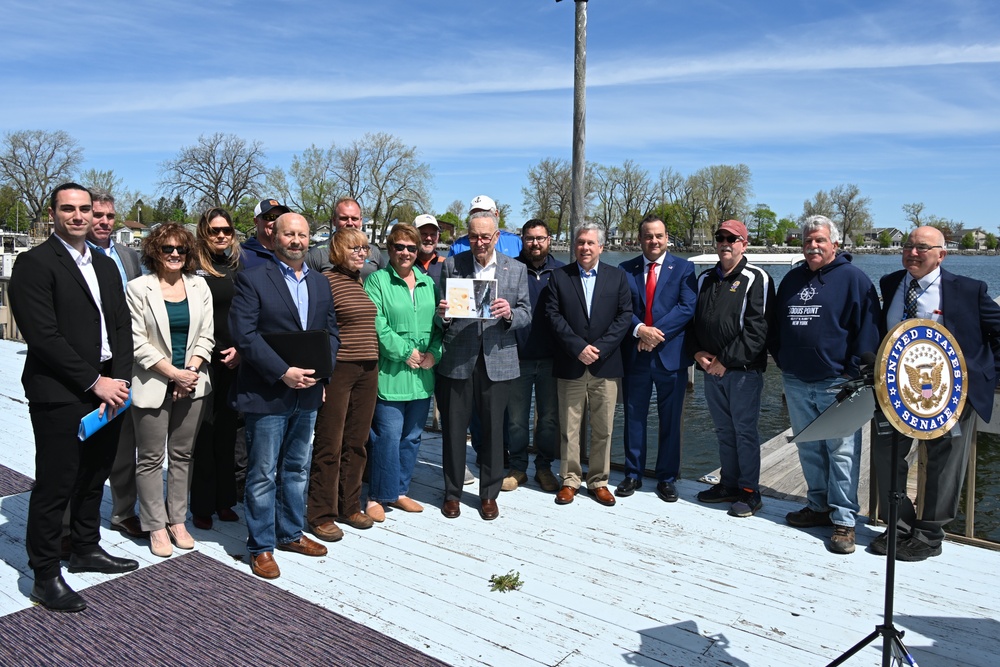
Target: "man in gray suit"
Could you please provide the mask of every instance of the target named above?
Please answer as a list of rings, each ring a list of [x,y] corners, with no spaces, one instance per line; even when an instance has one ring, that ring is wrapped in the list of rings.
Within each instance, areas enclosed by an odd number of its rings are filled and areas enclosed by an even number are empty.
[[[135,537],[147,537],[149,533],[142,530],[135,512],[135,505],[137,498],[135,482],[136,450],[132,418],[123,419],[117,453],[109,477],[113,505],[110,523],[112,529]],[[87,234],[87,242],[91,249],[103,253],[114,261],[124,284],[142,273],[138,253],[131,248],[115,242],[112,236],[116,220],[115,199],[109,192],[95,189],[92,193],[93,207],[93,222]]]
[[[447,258],[441,273],[446,292],[448,278],[497,280],[497,292],[489,305],[490,319],[445,319],[444,352],[438,367],[436,395],[442,418],[445,500],[442,512],[446,518],[458,518],[465,471],[466,434],[474,409],[482,423],[483,441],[480,455],[480,515],[485,520],[493,520],[500,514],[496,502],[504,476],[503,457],[503,424],[511,381],[519,376],[519,364],[514,330],[527,326],[532,318],[525,267],[514,259],[494,250],[499,234],[497,215],[489,211],[480,211],[472,214],[468,224],[471,249]],[[447,293],[439,305],[439,314],[443,317],[448,306]]]

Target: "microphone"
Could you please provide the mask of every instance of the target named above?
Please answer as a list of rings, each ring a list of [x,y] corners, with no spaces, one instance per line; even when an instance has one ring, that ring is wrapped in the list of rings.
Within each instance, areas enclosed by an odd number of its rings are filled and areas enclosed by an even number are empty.
[[[862,389],[867,386],[874,387],[874,376],[876,363],[877,359],[874,353],[869,351],[862,354],[860,358],[859,369],[860,373],[859,377],[834,386],[827,390],[831,393],[837,392],[836,401],[839,404],[858,393]]]

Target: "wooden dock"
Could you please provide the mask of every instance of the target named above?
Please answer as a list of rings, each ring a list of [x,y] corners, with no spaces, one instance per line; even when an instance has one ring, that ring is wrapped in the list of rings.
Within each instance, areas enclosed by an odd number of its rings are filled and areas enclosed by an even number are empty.
[[[757,666],[771,667],[824,665],[881,624],[885,560],[862,550],[879,532],[858,526],[859,552],[845,557],[824,550],[825,530],[797,530],[784,525],[783,516],[800,503],[766,497],[763,511],[750,520],[728,517],[724,507],[700,505],[693,498],[705,485],[695,481],[679,482],[680,502],[663,504],[648,485],[613,508],[602,507],[582,493],[572,505],[560,507],[533,485],[499,497],[500,519],[482,522],[475,511],[476,485],[467,487],[460,519],[446,521],[438,511],[442,498],[440,438],[430,435],[424,441],[410,494],[427,507],[421,515],[389,511],[385,523],[363,532],[345,528],[346,536],[320,560],[279,552],[282,576],[272,584],[454,665],[592,667],[596,665]],[[900,563],[897,570],[896,624],[907,632],[904,640],[922,666],[993,666],[1000,646],[1000,601],[994,592],[1000,553],[948,542],[942,556],[920,563]],[[0,464],[31,477],[34,469],[31,430],[19,382],[23,345],[0,340]],[[31,581],[23,545],[27,493],[0,498],[0,616],[27,608]],[[246,574],[245,525],[219,523],[210,531],[191,530],[201,553]],[[104,530],[106,549],[138,559],[144,568],[156,561],[144,543]],[[490,576],[515,571],[525,583],[521,591],[490,592]],[[82,591],[110,577],[96,574],[64,574],[70,585]],[[848,665],[880,665],[879,647],[868,647]],[[111,503],[107,494],[104,508],[105,528]]]

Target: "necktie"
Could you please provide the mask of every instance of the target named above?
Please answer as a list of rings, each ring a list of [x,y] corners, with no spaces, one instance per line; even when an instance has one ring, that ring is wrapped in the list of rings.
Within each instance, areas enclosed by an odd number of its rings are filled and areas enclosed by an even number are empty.
[[[653,323],[652,310],[653,301],[656,285],[655,262],[651,262],[646,280],[646,300],[644,324],[651,327]]]
[[[905,296],[904,307],[904,319],[914,318],[916,315],[917,301],[920,290],[919,284],[916,279],[911,279]]]

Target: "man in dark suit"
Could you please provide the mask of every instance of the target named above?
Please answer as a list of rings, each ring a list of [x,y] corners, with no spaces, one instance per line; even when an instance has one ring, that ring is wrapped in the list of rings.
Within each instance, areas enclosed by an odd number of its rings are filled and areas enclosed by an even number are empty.
[[[133,419],[122,419],[121,433],[116,456],[109,477],[112,500],[111,528],[134,537],[148,537],[148,532],[142,530],[135,512],[137,496],[135,481],[136,455]],[[112,236],[116,220],[115,199],[108,191],[96,190],[92,192],[93,210],[93,223],[87,235],[87,242],[91,249],[102,253],[112,259],[117,267],[123,284],[141,275],[140,263],[138,253],[131,248],[115,242]]]
[[[591,434],[587,480],[587,493],[606,506],[615,505],[615,498],[608,489],[612,427],[620,380],[624,371],[621,349],[632,315],[632,306],[625,275],[621,270],[599,261],[604,245],[604,231],[594,223],[584,223],[576,229],[574,243],[577,261],[554,270],[549,280],[550,296],[545,308],[554,336],[553,373],[556,377],[559,409],[562,486],[554,500],[558,505],[572,502],[581,484],[583,475],[580,452],[581,432],[585,410],[589,407]]]
[[[964,356],[968,373],[966,405],[955,429],[940,437],[927,441],[926,485],[923,491],[921,514],[918,519],[912,501],[903,493],[896,527],[898,544],[896,559],[906,561],[920,561],[940,554],[945,526],[956,517],[977,414],[988,422],[991,416],[1000,360],[1000,307],[988,296],[985,282],[951,273],[940,267],[947,253],[943,234],[934,227],[917,227],[903,246],[903,270],[885,276],[879,281],[883,302],[880,327],[883,336],[901,321],[914,317],[936,320],[951,332]],[[905,489],[908,447],[901,447],[898,461],[892,461],[890,436],[876,436],[873,441],[881,516],[887,513],[890,476],[896,470],[898,488]],[[886,555],[888,530],[870,545],[874,553]]]
[[[488,305],[492,319],[461,318],[445,319],[444,351],[437,369],[437,384],[435,393],[442,418],[445,500],[441,513],[448,519],[460,516],[460,500],[465,477],[466,435],[474,410],[482,423],[483,440],[480,452],[480,515],[485,520],[495,519],[500,514],[496,502],[504,476],[503,459],[503,424],[511,383],[520,374],[514,330],[529,325],[531,314],[525,266],[512,258],[494,250],[499,233],[497,217],[490,210],[473,213],[469,221],[469,238],[472,249],[447,258],[441,273],[446,292],[439,306],[439,314],[443,317],[448,306],[448,278],[496,280],[497,292]]]
[[[133,358],[131,322],[117,268],[109,258],[91,251],[85,240],[93,218],[90,192],[76,183],[65,183],[51,193],[49,213],[55,231],[46,242],[17,257],[9,285],[12,313],[28,346],[22,379],[28,401],[36,447],[35,482],[29,501],[26,544],[30,566],[36,576],[30,599],[54,611],[73,612],[87,608],[84,600],[64,582],[60,570],[60,538],[64,511],[70,507],[71,552],[68,571],[120,573],[137,569],[137,561],[110,556],[100,546],[100,507],[104,484],[116,453],[122,418],[115,419],[82,443],[77,436],[80,419],[93,410],[117,412],[128,398]]]
[[[245,507],[252,572],[270,580],[281,575],[272,553],[276,549],[311,556],[324,556],[328,549],[305,536],[305,495],[309,477],[314,426],[329,378],[314,378],[315,369],[289,366],[265,339],[266,334],[314,330],[328,331],[331,359],[336,359],[339,337],[329,283],[319,272],[312,271],[304,264],[309,240],[309,226],[304,216],[284,212],[275,223],[274,251],[276,260],[237,274],[229,322],[234,341],[241,358],[236,384],[236,409],[245,413],[248,462],[245,497]]]
[[[669,240],[663,221],[653,214],[641,221],[639,232],[643,254],[619,265],[627,274],[632,306],[630,335],[626,337],[624,394],[625,406],[625,459],[626,477],[616,490],[616,496],[628,497],[641,487],[647,452],[647,420],[652,389],[656,388],[659,426],[657,439],[656,492],[665,502],[675,502],[678,498],[674,483],[680,471],[680,431],[688,367],[693,363],[684,344],[685,330],[694,313],[697,295],[696,280],[693,263],[667,252]]]

